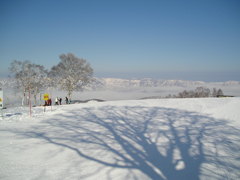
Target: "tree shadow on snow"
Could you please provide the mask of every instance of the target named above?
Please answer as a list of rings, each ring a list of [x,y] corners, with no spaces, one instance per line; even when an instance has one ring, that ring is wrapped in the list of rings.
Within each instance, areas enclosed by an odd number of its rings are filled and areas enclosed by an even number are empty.
[[[25,136],[43,139],[49,143],[69,149],[75,152],[81,157],[95,162],[107,167],[118,168],[130,170],[138,170],[151,179],[157,180],[166,179],[200,179],[205,176],[211,179],[222,179],[240,177],[240,174],[235,174],[238,172],[240,157],[239,153],[240,145],[240,130],[229,125],[223,120],[219,120],[193,112],[183,111],[175,109],[155,107],[124,107],[106,106],[97,108],[84,108],[77,112],[70,112],[56,116],[56,118],[45,122],[48,130],[44,130],[44,126],[36,128],[36,131],[24,133]],[[102,155],[97,155],[95,150],[103,152]]]

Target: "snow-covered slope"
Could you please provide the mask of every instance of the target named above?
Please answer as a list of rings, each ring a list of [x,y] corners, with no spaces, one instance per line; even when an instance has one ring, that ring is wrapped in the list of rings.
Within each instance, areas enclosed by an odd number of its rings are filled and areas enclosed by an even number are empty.
[[[28,108],[12,108],[4,110],[4,119],[0,121],[0,179],[128,179],[233,179],[240,179],[240,150],[240,98],[206,98],[204,99],[173,99],[126,101],[92,102],[80,104],[56,106],[50,107],[44,113],[42,107],[33,108],[33,118],[29,117]]]

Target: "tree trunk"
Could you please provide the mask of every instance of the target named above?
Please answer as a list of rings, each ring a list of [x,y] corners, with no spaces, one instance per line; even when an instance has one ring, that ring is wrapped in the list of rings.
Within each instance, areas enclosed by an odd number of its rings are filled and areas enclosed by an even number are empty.
[[[37,106],[37,94],[34,94],[34,105]]]
[[[71,96],[72,92],[70,91],[68,91],[68,98],[69,104],[71,101]]]

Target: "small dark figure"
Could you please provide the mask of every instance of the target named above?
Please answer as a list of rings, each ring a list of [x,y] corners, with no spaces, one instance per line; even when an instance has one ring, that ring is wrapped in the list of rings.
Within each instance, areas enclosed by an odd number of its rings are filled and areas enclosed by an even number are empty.
[[[61,105],[62,99],[63,98],[59,98],[59,105]]]
[[[52,105],[52,101],[50,97],[48,100],[48,106],[51,106]]]
[[[69,98],[65,97],[66,104],[68,104],[68,99]]]
[[[48,104],[48,103],[45,99],[45,103],[44,106],[47,106]]]

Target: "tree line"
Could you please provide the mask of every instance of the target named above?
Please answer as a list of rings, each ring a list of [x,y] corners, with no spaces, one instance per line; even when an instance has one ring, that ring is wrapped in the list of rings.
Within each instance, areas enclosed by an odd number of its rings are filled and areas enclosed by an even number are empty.
[[[179,93],[177,94],[179,95],[169,95],[165,97],[168,98],[193,98],[210,97],[219,97],[224,96],[224,94],[222,90],[223,89],[219,89],[213,88],[212,91],[208,88],[204,87],[198,87],[194,90],[188,90],[190,91],[185,90]]]
[[[70,100],[73,91],[80,90],[92,80],[93,70],[89,63],[84,59],[76,57],[73,53],[69,53],[67,54],[62,54],[59,56],[60,62],[56,65],[52,67],[49,71],[42,65],[35,64],[29,61],[22,61],[14,60],[11,64],[9,68],[10,71],[13,75],[16,80],[17,84],[17,88],[23,92],[23,97],[27,98],[27,94],[33,95],[36,104],[37,95],[43,90],[50,87],[58,88],[62,90],[67,91],[68,97]]]

